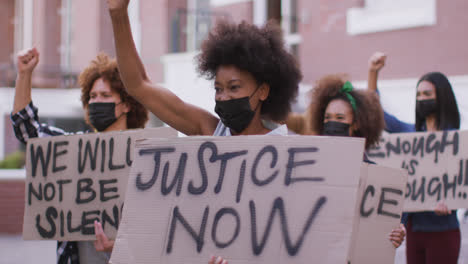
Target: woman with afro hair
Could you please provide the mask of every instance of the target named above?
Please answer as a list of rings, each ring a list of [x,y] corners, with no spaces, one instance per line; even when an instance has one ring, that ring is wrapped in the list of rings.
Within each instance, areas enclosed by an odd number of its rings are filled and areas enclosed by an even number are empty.
[[[287,130],[284,125],[272,130],[266,127],[262,120],[278,122],[286,119],[291,107],[291,103],[296,97],[299,83],[302,76],[294,57],[285,50],[281,31],[279,27],[271,23],[261,28],[244,22],[240,24],[234,24],[224,21],[217,24],[202,45],[201,52],[197,59],[199,73],[214,81],[215,96],[217,117],[205,110],[183,101],[170,91],[150,81],[136,50],[131,32],[127,9],[129,0],[107,0],[113,26],[117,55],[117,59],[122,78],[128,93],[140,102],[161,120],[177,130],[187,135],[214,135],[218,136],[241,135],[286,134]]]
[[[383,111],[376,93],[370,92],[366,90],[354,90],[352,85],[344,76],[338,75],[327,75],[319,80],[311,93],[312,100],[305,114],[301,115],[297,114],[292,114],[288,117],[287,124],[289,129],[299,134],[341,136],[362,137],[366,139],[365,148],[367,150],[374,145],[378,144],[381,133],[384,128],[384,116]],[[404,239],[406,231],[402,224],[400,227],[393,230],[389,235],[389,239],[396,248],[400,246]],[[365,155],[362,159],[366,162],[371,163]]]
[[[288,118],[287,122],[288,128],[296,133],[301,134],[344,136],[362,137],[366,139],[365,150],[377,144],[384,127],[383,111],[376,95],[363,90],[354,90],[350,82],[347,82],[344,76],[338,75],[327,75],[319,80],[311,93],[312,100],[305,114],[291,114]]]

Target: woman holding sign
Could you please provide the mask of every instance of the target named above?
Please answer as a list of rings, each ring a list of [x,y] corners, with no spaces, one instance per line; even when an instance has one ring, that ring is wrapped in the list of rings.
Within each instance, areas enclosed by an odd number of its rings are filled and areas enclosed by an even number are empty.
[[[459,254],[461,239],[459,225],[455,210],[449,210],[445,204],[442,202],[436,205],[434,212],[405,213],[403,218],[408,230],[408,235],[406,251],[408,264],[421,263],[457,263]],[[416,96],[416,124],[406,124],[390,114],[385,113],[386,130],[391,133],[398,132],[431,131],[460,129],[460,116],[455,97],[450,83],[446,76],[439,72],[431,72],[422,76],[417,83]],[[375,53],[369,61],[369,91],[377,92],[377,80],[378,72],[384,67],[386,56],[382,53]]]
[[[219,136],[244,135],[287,134],[286,126],[281,126],[271,131],[261,120],[280,121],[285,119],[291,107],[291,103],[297,94],[298,84],[302,76],[294,57],[285,50],[280,28],[271,24],[261,28],[244,22],[238,25],[222,22],[217,24],[203,44],[198,58],[198,69],[201,74],[215,80],[213,84],[215,95],[217,117],[207,111],[183,101],[169,90],[151,82],[147,76],[134,44],[127,11],[129,0],[107,0],[113,26],[118,63],[123,81],[128,92],[164,122],[179,131],[187,135],[212,135]]]
[[[117,131],[135,128],[143,128],[148,119],[148,111],[139,103],[127,94],[120,79],[116,61],[111,59],[105,55],[101,54],[94,60],[90,64],[79,76],[79,83],[81,87],[81,100],[86,113],[85,121],[98,132]],[[14,107],[11,117],[16,137],[25,144],[30,138],[63,135],[68,133],[58,128],[39,123],[38,109],[33,103],[31,97],[31,82],[32,74],[39,61],[39,54],[35,48],[19,55],[17,59],[18,75],[15,90]],[[96,251],[111,251],[114,241],[109,241],[102,231],[100,223],[95,223],[97,240],[94,246],[92,241],[66,242],[58,242],[57,255],[57,263],[79,263],[83,264],[90,263],[107,263],[110,254]]]
[[[383,111],[376,95],[363,90],[354,90],[350,82],[345,80],[344,76],[336,75],[327,75],[319,80],[311,93],[312,101],[304,115],[293,114],[287,120],[288,128],[297,133],[302,134],[313,134],[335,136],[341,136],[362,137],[366,139],[365,146],[366,150],[377,144],[384,127]],[[389,235],[389,239],[396,248],[400,246],[405,237],[405,230],[403,225],[391,231]],[[373,163],[367,159],[365,155],[363,161]]]

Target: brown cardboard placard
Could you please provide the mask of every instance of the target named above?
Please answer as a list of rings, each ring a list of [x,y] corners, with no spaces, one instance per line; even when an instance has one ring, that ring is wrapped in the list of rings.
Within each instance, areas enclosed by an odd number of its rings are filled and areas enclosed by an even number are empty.
[[[345,263],[350,243],[354,211],[364,144],[363,139],[353,138],[297,136],[288,137],[275,136],[240,136],[236,137],[199,137],[171,139],[151,139],[139,141],[135,149],[135,162],[130,173],[123,216],[110,263],[206,263],[211,255],[223,255],[233,263]],[[269,230],[267,223],[272,223]]]
[[[428,132],[388,134],[382,137],[379,147],[372,149],[369,153],[369,157],[379,164],[391,167],[402,168],[408,170],[408,181],[405,195],[406,199],[404,209],[404,211],[410,212],[423,211],[433,211],[439,201],[444,201],[450,209],[466,208],[468,204],[468,148],[462,147],[468,145],[468,131],[463,131],[456,130],[452,131]]]
[[[353,231],[350,255],[350,263],[369,264],[377,263],[386,264],[394,264],[395,249],[388,237],[392,230],[399,226],[404,204],[404,195],[407,179],[407,172],[404,170],[363,163],[361,169],[361,173]]]
[[[177,137],[177,132],[171,128],[153,128],[141,130],[132,130],[117,132],[83,134],[30,139],[27,145],[25,193],[25,209],[23,227],[23,239],[28,240],[41,240],[45,239],[66,241],[95,240],[93,223],[95,219],[101,221],[105,232],[109,238],[115,238],[122,211],[128,175],[133,157],[133,147],[135,140],[144,138],[157,137]]]

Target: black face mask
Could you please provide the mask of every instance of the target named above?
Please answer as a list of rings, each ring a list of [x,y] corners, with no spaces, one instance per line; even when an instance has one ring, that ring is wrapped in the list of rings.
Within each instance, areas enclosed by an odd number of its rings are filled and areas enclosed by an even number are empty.
[[[419,118],[425,118],[429,115],[432,114],[437,111],[437,103],[435,99],[429,99],[427,100],[417,100],[416,103],[416,113]]]
[[[333,121],[329,121],[325,123],[324,124],[323,131],[323,135],[336,136],[350,136],[349,133],[350,124],[348,124],[340,122]]]
[[[217,113],[224,125],[235,131],[237,133],[241,132],[248,126],[255,115],[255,111],[260,104],[259,102],[255,110],[252,110],[250,104],[249,100],[256,92],[260,86],[258,86],[254,92],[250,95],[242,98],[220,101],[216,100],[215,112]]]
[[[103,131],[111,125],[116,121],[117,121],[117,117],[115,115],[115,110],[116,104],[112,102],[113,103],[92,103],[88,105],[88,114],[91,125],[99,131],[99,132]]]
[[[216,101],[215,111],[218,115],[223,123],[225,125],[231,129],[238,133],[242,132],[249,124],[255,115],[255,111],[252,110],[250,106],[249,97],[245,97],[241,98],[221,101]]]

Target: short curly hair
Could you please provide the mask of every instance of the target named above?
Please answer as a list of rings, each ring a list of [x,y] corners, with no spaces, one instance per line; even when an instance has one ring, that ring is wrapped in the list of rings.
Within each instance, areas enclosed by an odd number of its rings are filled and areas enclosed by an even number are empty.
[[[376,93],[365,90],[359,90],[353,89],[350,93],[356,102],[356,111],[353,110],[353,122],[356,122],[358,129],[355,136],[366,138],[365,146],[366,150],[378,143],[382,132],[385,127],[383,110],[378,97]],[[346,81],[346,77],[342,75],[327,75],[319,80],[311,93],[312,99],[306,114],[310,119],[311,125],[311,129],[318,132],[319,134],[323,134],[323,127],[324,116],[327,106],[331,101],[336,99],[345,101],[351,106],[348,98],[340,91]]]
[[[144,128],[146,123],[149,119],[148,114],[148,110],[141,104],[128,94],[120,77],[117,61],[115,59],[111,59],[107,54],[101,53],[95,59],[91,61],[90,65],[82,71],[79,77],[78,82],[81,88],[81,101],[84,109],[88,108],[90,97],[90,92],[96,79],[102,78],[110,84],[112,90],[118,93],[122,101],[123,102],[129,104],[130,110],[127,114],[127,126],[129,129],[140,128]],[[86,118],[87,122],[89,122],[87,116]]]
[[[220,66],[231,65],[239,69],[251,73],[258,84],[268,84],[270,87],[270,92],[268,98],[262,103],[261,110],[262,118],[278,122],[285,120],[297,95],[299,83],[302,79],[302,75],[297,62],[293,55],[286,51],[281,29],[276,23],[271,21],[264,26],[260,28],[245,21],[239,24],[234,24],[227,21],[220,21],[210,33],[208,37],[203,43],[201,49],[201,54],[197,57],[198,65],[198,70],[201,75],[214,80],[217,71]]]

